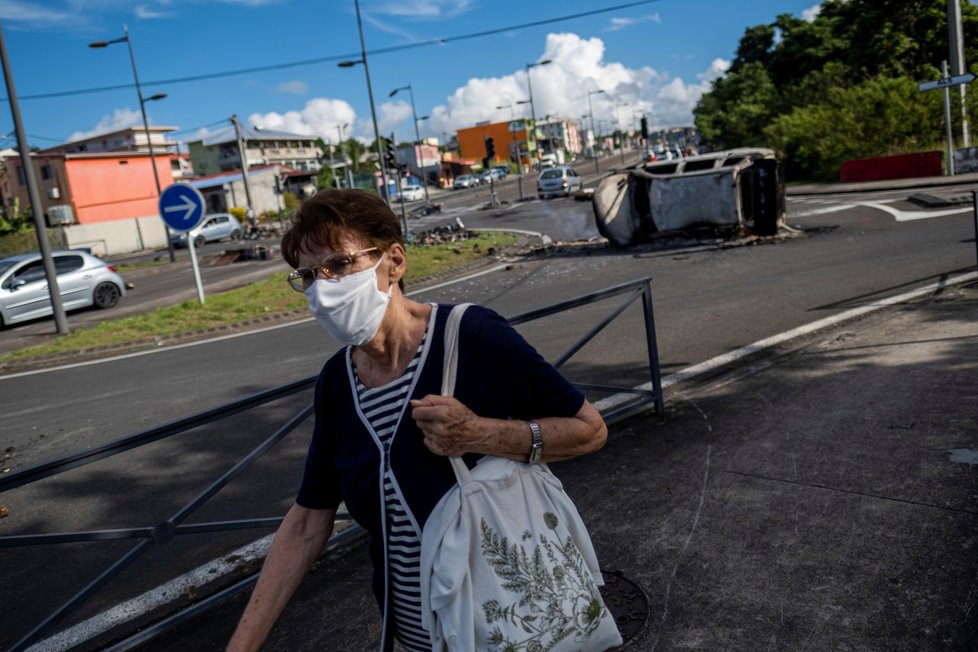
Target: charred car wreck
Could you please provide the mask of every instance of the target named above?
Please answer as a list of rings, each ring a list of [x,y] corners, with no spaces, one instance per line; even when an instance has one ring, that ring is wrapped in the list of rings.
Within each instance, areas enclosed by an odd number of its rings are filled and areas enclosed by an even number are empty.
[[[593,207],[599,232],[616,246],[626,246],[652,240],[656,235],[702,226],[713,226],[718,231],[733,235],[748,231],[758,235],[772,235],[782,226],[785,213],[785,198],[782,167],[773,150],[744,148],[723,151],[677,160],[647,163],[630,170],[617,172],[601,180],[593,195]]]

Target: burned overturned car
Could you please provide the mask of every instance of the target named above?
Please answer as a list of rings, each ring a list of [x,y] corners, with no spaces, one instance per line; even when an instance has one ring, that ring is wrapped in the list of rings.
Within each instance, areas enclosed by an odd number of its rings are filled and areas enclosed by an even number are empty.
[[[703,226],[713,226],[715,230],[733,235],[748,231],[758,235],[773,235],[782,226],[785,213],[785,198],[782,168],[772,149],[742,148],[711,153],[683,159],[645,163],[633,169],[617,172],[603,179],[594,192],[593,205],[598,231],[614,245],[627,246],[652,240],[656,235]]]

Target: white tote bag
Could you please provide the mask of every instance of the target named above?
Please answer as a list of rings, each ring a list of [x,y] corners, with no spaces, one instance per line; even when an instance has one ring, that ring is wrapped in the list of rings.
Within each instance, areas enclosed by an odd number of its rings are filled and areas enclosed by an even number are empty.
[[[437,504],[423,529],[421,560],[421,596],[422,622],[431,634],[433,651],[519,650],[524,651],[603,651],[623,643],[615,623],[597,589],[603,582],[590,538],[577,510],[556,477],[542,464],[529,464],[496,457],[486,457],[471,472],[460,458],[450,458],[458,482]],[[466,304],[453,309],[447,323],[443,395],[453,395],[457,362],[458,326]]]

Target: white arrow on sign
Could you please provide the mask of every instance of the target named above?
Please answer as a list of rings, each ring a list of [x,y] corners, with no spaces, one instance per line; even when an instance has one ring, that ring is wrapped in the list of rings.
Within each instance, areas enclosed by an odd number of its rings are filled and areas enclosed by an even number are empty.
[[[168,206],[163,210],[167,213],[171,213],[181,211],[185,212],[181,220],[189,221],[191,215],[198,205],[192,201],[189,197],[184,196],[180,198],[181,204],[170,206]]]
[[[970,83],[976,79],[976,75],[969,73],[945,78],[928,82],[920,83],[918,87],[920,92],[932,90]]]

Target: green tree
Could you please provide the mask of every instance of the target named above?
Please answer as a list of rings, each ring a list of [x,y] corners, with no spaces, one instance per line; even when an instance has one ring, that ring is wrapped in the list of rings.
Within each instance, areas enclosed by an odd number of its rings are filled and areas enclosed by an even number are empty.
[[[716,80],[710,93],[704,94],[694,109],[697,128],[704,138],[724,147],[753,146],[764,145],[763,129],[770,122],[778,101],[776,90],[761,62],[753,61],[742,65],[738,71]]]
[[[851,88],[830,88],[822,101],[798,108],[775,119],[765,131],[766,138],[770,144],[784,153],[788,168],[786,172],[792,177],[830,181],[838,179],[839,163],[844,160],[939,148],[942,120],[940,93],[920,94],[915,82],[906,78],[881,75]]]
[[[943,136],[938,93],[916,93],[916,82],[939,77],[940,60],[947,58],[947,0],[824,0],[819,14],[811,22],[783,13],[770,23],[746,28],[728,72],[700,99],[694,111],[696,124],[704,138],[717,147],[776,146],[782,150],[788,162],[789,176],[813,174],[823,178],[833,177],[843,157],[869,156],[935,146]],[[961,6],[966,60],[978,63],[978,7],[966,1]]]

